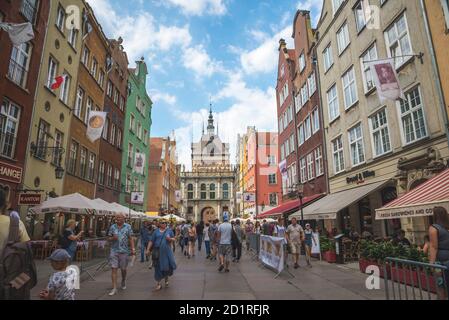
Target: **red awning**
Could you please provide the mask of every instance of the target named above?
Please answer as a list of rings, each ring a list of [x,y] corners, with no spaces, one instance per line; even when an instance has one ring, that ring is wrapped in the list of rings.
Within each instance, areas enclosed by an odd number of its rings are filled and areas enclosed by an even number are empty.
[[[376,219],[379,220],[406,218],[428,216],[433,215],[433,208],[437,206],[445,207],[449,211],[449,169],[448,169],[399,198],[391,202],[383,208],[376,210]]]
[[[257,219],[261,219],[271,217],[283,215],[285,213],[292,211],[296,211],[300,209],[300,200],[298,199],[299,200],[294,200],[283,204],[269,211],[265,212],[257,217]],[[316,200],[326,195],[324,194],[317,194],[312,196],[306,197],[304,197],[302,201],[303,203],[303,208]]]

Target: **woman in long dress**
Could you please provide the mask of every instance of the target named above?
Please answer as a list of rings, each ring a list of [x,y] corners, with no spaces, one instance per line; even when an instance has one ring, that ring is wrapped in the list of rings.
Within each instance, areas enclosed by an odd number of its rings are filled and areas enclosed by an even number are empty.
[[[172,276],[177,267],[171,245],[175,240],[173,232],[174,231],[167,227],[167,222],[162,220],[159,224],[159,228],[155,230],[149,243],[147,249],[147,254],[152,253],[154,272],[154,277],[157,283],[155,290],[156,291],[162,290],[162,280],[165,280],[165,287],[168,287],[169,283],[169,277]]]

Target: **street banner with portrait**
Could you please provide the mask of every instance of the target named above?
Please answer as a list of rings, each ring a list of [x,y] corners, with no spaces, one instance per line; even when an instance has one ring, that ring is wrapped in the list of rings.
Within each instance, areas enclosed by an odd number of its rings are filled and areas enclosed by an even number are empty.
[[[312,235],[315,240],[315,243],[313,240],[312,243],[311,254],[314,255],[319,255],[321,254],[320,243],[320,237],[319,233],[313,233]]]
[[[283,161],[279,163],[279,168],[282,178],[283,181],[287,181],[288,179],[288,177],[287,162],[288,161],[284,160]]]
[[[394,64],[393,58],[388,60],[383,60],[372,62],[370,64],[370,68],[372,71],[373,79],[376,87],[380,102],[383,103],[387,100],[395,101],[401,98],[405,99]]]
[[[175,201],[178,203],[180,203],[182,198],[181,195],[181,190],[176,190],[175,193]]]
[[[142,153],[136,153],[135,155],[134,172],[138,174],[142,175],[144,174],[145,164],[146,155]]]
[[[247,202],[254,202],[256,201],[256,197],[255,193],[244,193],[244,201]]]
[[[144,192],[132,192],[131,195],[131,204],[142,205],[144,204]]]
[[[260,248],[259,259],[266,265],[278,271],[279,273],[283,271],[284,267],[284,238],[265,236],[262,235],[260,239]]]
[[[88,123],[86,135],[91,142],[94,142],[101,138],[103,131],[104,125],[106,121],[107,112],[91,111],[90,112],[88,118]]]

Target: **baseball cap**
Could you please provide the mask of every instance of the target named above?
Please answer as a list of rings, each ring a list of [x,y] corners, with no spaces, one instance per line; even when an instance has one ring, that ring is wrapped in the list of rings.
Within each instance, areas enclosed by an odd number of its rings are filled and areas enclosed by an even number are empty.
[[[54,251],[48,259],[48,260],[52,261],[59,262],[70,260],[71,260],[71,257],[66,250],[62,249],[58,249]]]
[[[229,220],[229,216],[227,212],[226,211],[223,215],[223,220],[224,222],[228,222]]]

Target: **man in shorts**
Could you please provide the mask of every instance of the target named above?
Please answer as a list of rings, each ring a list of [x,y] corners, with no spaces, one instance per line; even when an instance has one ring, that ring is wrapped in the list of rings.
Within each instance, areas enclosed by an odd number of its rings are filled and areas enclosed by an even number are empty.
[[[232,253],[232,233],[233,229],[231,224],[229,222],[229,215],[225,212],[223,216],[223,222],[218,228],[217,236],[219,240],[219,248],[220,266],[218,270],[221,273],[224,268],[225,272],[229,272],[230,257]]]
[[[118,269],[121,269],[122,281],[121,286],[122,290],[126,290],[126,279],[129,255],[134,256],[136,254],[132,228],[129,224],[125,223],[125,217],[122,213],[115,216],[116,223],[110,227],[108,236],[111,243],[110,264],[112,271],[112,280],[113,288],[109,295],[112,296],[117,294],[117,277]]]
[[[296,218],[292,218],[291,222],[292,222],[290,226],[287,228],[286,232],[286,236],[288,243],[289,246],[294,259],[294,268],[297,269],[299,268],[299,257],[301,250],[301,243],[304,239],[304,231],[302,227],[298,224],[297,225],[297,220]]]

